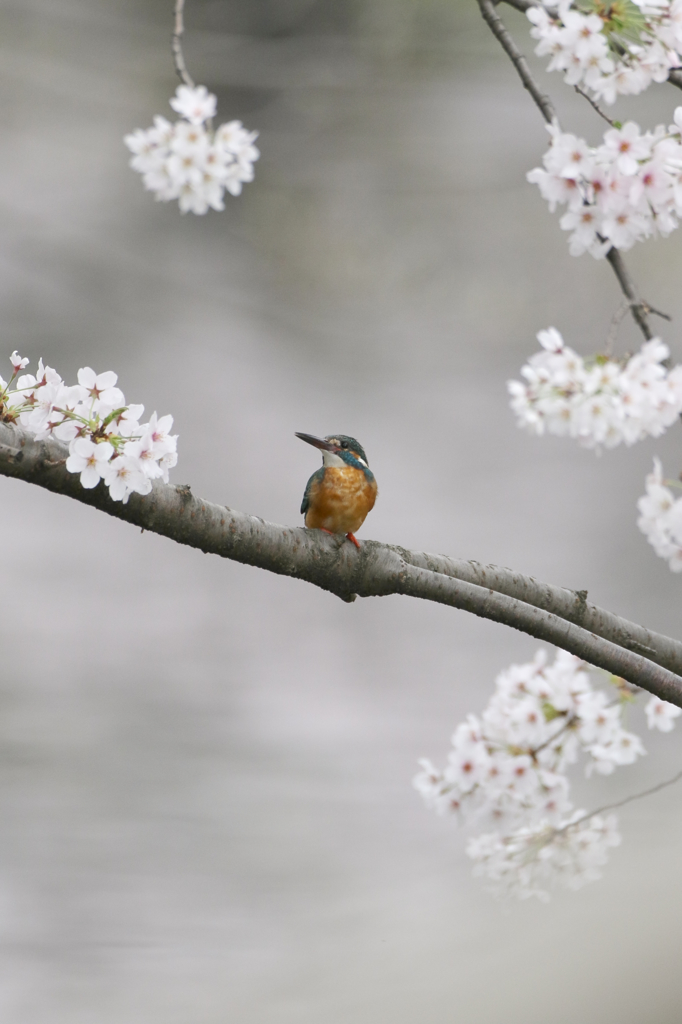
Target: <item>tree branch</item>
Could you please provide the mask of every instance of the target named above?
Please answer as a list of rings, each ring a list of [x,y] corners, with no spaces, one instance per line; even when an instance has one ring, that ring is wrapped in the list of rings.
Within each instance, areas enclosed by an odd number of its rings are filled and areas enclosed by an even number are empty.
[[[531,73],[526,60],[521,53],[496,10],[493,0],[477,0],[483,17],[513,63],[524,86],[531,95],[536,105],[547,123],[558,122],[555,110],[551,101],[541,90]],[[613,246],[606,257],[614,272],[622,290],[628,301],[633,318],[648,341],[654,336],[648,324],[647,313],[652,311],[648,304],[637,297],[634,285],[625,266],[621,253]],[[514,7],[524,12],[534,5],[523,0],[503,0]],[[589,101],[602,117],[606,117],[596,104],[584,93],[578,89]],[[682,88],[682,73],[680,73],[680,83]]]
[[[530,94],[546,122],[550,124],[557,119],[555,110],[548,96],[543,94],[531,73],[525,58],[521,53],[496,10],[492,0],[478,0],[482,16],[498,40],[513,63],[524,86]]]
[[[500,2],[506,2],[508,5],[513,7],[523,13],[527,12],[532,7],[538,5],[538,0],[495,0],[496,5]],[[548,11],[552,9],[548,8]]]
[[[616,127],[616,122],[610,118],[608,116],[594,99],[590,96],[588,92],[584,91],[578,84],[574,85],[574,90],[586,100],[593,108],[598,115],[609,124],[612,128]]]
[[[184,33],[184,21],[183,16],[185,0],[175,0],[175,8],[174,12],[175,16],[174,29],[171,45],[176,72],[183,83],[193,89],[195,84],[188,72],[185,63],[181,43],[181,38]]]
[[[132,495],[127,505],[112,500],[103,484],[91,490],[82,489],[78,476],[66,471],[67,448],[54,440],[37,442],[29,432],[15,425],[0,424],[0,475],[15,477],[78,500],[118,518],[200,550],[309,582],[350,602],[358,595],[363,597],[402,594],[446,604],[513,627],[558,646],[599,667],[682,707],[682,677],[662,664],[668,654],[676,667],[682,664],[682,645],[586,604],[586,595],[549,587],[506,570],[407,550],[366,540],[359,551],[344,539],[329,536],[320,531],[280,526],[194,497],[189,487],[167,485],[157,480],[149,496]],[[598,634],[593,625],[626,641],[622,643]]]
[[[650,308],[647,303],[638,298],[633,282],[623,260],[622,255],[616,247],[611,247],[605,257],[612,267],[623,292],[627,299],[634,319],[647,340],[649,340],[655,335],[649,326],[646,314]]]
[[[496,591],[552,613],[624,648],[640,654],[682,677],[682,643],[618,616],[587,601],[587,590],[576,591],[543,583],[509,569],[445,556],[400,550],[404,559],[415,565]]]
[[[585,821],[594,817],[619,808],[637,800],[645,798],[663,790],[676,783],[682,779],[682,771],[671,778],[660,783],[644,791],[630,795],[619,801],[600,807],[593,811],[587,812],[579,818],[558,830],[560,832],[567,831]]]

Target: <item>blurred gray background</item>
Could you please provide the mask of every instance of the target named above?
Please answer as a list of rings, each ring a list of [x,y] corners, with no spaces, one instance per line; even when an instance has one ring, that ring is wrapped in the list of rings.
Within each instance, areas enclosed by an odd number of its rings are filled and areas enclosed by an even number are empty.
[[[188,0],[186,58],[193,77],[219,94],[219,120],[241,119],[261,134],[256,180],[220,214],[181,217],[175,204],[156,204],[128,165],[121,136],[165,113],[176,84],[169,49],[172,0],[1,0],[2,159],[0,163],[2,350],[45,358],[70,380],[81,365],[116,370],[127,399],[175,416],[181,460],[172,478],[206,497],[281,523],[298,524],[301,492],[319,457],[292,432],[350,432],[366,446],[381,496],[361,536],[507,565],[556,584],[588,589],[593,600],[649,626],[680,636],[680,586],[635,527],[635,503],[656,451],[672,476],[682,468],[679,427],[662,440],[597,456],[558,439],[537,440],[516,430],[504,386],[536,348],[535,332],[553,323],[584,354],[601,347],[621,298],[607,264],[569,257],[565,236],[526,176],[548,145],[541,119],[470,1],[423,0]],[[17,481],[1,479],[3,595],[0,687],[0,1020],[5,1024],[452,1024],[631,1024],[680,1021],[682,790],[673,788],[621,811],[623,840],[601,882],[548,904],[498,905],[472,877],[462,832],[426,811],[410,784],[420,755],[444,762],[451,730],[467,712],[481,710],[502,667],[531,658],[539,644],[523,635],[454,611],[398,597],[343,603],[304,584],[199,554]],[[627,259],[648,301],[676,317],[662,334],[682,360],[682,245],[675,235],[631,252]],[[590,786],[576,774],[576,799],[589,808],[666,778],[682,766],[679,732],[645,737],[648,758]],[[556,75],[543,77],[567,126],[599,140],[603,123]],[[668,123],[682,94],[666,85],[617,109],[618,116]],[[532,49],[523,17],[503,9],[526,53]],[[616,345],[621,354],[641,343],[626,323]]]

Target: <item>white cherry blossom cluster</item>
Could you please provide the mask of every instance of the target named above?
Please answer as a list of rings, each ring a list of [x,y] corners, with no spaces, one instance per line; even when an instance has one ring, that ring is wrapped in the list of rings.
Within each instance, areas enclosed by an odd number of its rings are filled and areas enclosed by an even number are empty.
[[[530,828],[523,828],[508,836],[491,833],[472,838],[467,845],[467,853],[475,862],[474,875],[485,879],[491,892],[500,896],[515,896],[522,899],[535,896],[544,901],[549,899],[549,890],[559,884],[575,890],[601,877],[600,868],[608,861],[608,850],[621,842],[616,815],[586,817],[579,811],[560,828],[546,823]]]
[[[680,66],[682,49],[682,0],[636,0],[632,2],[608,3],[598,0],[582,11],[569,0],[561,0],[556,7],[539,5],[529,8],[527,15],[533,26],[529,34],[539,42],[534,52],[540,56],[551,56],[547,71],[561,71],[567,83],[590,91],[597,98],[611,105],[620,95],[641,93],[653,82],[665,82],[671,69]]]
[[[653,472],[646,477],[646,493],[638,501],[638,510],[640,514],[637,524],[659,556],[667,560],[670,569],[674,572],[682,572],[682,497],[675,498],[663,476],[661,462],[656,457]]]
[[[97,374],[89,366],[78,370],[78,384],[68,386],[55,370],[39,361],[36,375],[21,373],[30,361],[14,352],[11,357],[13,372],[8,383],[0,377],[0,421],[21,424],[40,440],[52,437],[69,444],[69,456],[66,461],[66,470],[80,474],[81,485],[88,490],[104,480],[113,500],[126,503],[131,493],[149,494],[154,479],[160,478],[167,482],[169,470],[177,464],[177,435],[171,435],[172,415],[158,417],[155,412],[146,423],[139,423],[145,406],[127,404],[123,393],[117,386],[117,375],[111,371]]]
[[[586,141],[572,134],[561,132],[556,124],[548,125],[552,143],[543,158],[543,167],[536,167],[526,174],[528,181],[537,185],[553,213],[557,205],[568,207],[560,221],[561,228],[569,233],[569,251],[576,256],[588,252],[596,258],[603,258],[612,246],[628,251],[636,242],[658,235],[667,236],[678,227],[682,212],[682,106],[674,112],[674,123],[667,128],[662,125],[643,133],[638,125],[632,121],[606,131],[602,146],[590,147]]]
[[[646,752],[639,737],[623,727],[623,708],[633,700],[633,693],[620,681],[612,696],[593,687],[583,662],[561,650],[550,665],[544,651],[539,651],[532,662],[512,666],[498,676],[492,698],[481,716],[470,715],[455,729],[447,765],[442,771],[427,760],[419,761],[422,769],[413,782],[428,806],[442,814],[454,814],[458,819],[491,824],[495,830],[471,840],[467,852],[476,861],[478,873],[520,895],[539,895],[538,880],[565,882],[573,887],[598,876],[595,869],[606,860],[606,849],[617,842],[615,819],[599,820],[573,808],[566,770],[583,756],[587,773],[611,774],[616,767],[633,763]],[[653,696],[645,708],[649,727],[669,732],[681,710]]]
[[[659,437],[682,414],[682,366],[678,365],[668,370],[663,364],[670,354],[667,347],[658,337],[646,342],[637,354],[622,362],[601,355],[587,361],[563,343],[562,335],[553,327],[538,333],[541,351],[533,355],[521,371],[522,381],[508,381],[511,404],[519,426],[539,435],[546,433],[575,438],[585,447],[614,447],[622,442],[629,446],[648,436]]]
[[[253,164],[260,155],[254,143],[258,133],[246,130],[239,120],[220,125],[214,132],[210,122],[216,112],[216,97],[203,86],[191,87],[181,84],[169,104],[182,118],[173,123],[160,116],[155,117],[153,126],[145,130],[139,129],[124,137],[125,144],[134,155],[130,162],[132,168],[142,174],[145,188],[155,193],[156,199],[164,202],[178,200],[181,211],[204,215],[209,209],[224,210],[223,196],[225,191],[235,196],[241,194],[243,183],[254,180]]]

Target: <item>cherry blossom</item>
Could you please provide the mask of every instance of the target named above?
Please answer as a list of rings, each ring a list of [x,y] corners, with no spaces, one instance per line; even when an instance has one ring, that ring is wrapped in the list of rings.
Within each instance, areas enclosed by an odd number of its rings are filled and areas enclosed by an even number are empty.
[[[652,83],[665,81],[671,69],[679,67],[682,48],[682,0],[658,0],[654,3],[637,0],[630,6],[595,3],[593,11],[580,10],[569,0],[561,0],[556,8],[540,5],[530,7],[526,14],[533,26],[529,34],[538,41],[535,51],[539,56],[550,56],[548,71],[562,71],[566,83],[588,89],[597,98],[611,105],[619,95],[641,93]]]
[[[582,759],[586,774],[610,774],[618,767],[631,764],[646,753],[639,736],[624,728],[623,711],[634,699],[633,691],[619,680],[610,691],[594,689],[585,664],[565,651],[558,651],[553,662],[540,650],[530,663],[511,666],[497,677],[493,696],[480,716],[470,714],[454,731],[446,766],[442,770],[423,758],[413,784],[431,810],[477,826],[491,825],[494,830],[472,837],[466,850],[476,863],[475,873],[518,896],[543,895],[557,881],[575,888],[599,876],[597,868],[606,862],[608,848],[618,842],[615,817],[603,818],[573,808],[567,770]],[[649,724],[669,732],[680,710],[655,698],[645,707]]]
[[[576,811],[572,817],[555,826],[545,820],[532,827],[523,828],[509,835],[503,835],[498,832],[485,834],[471,839],[467,846],[467,854],[475,862],[474,875],[486,879],[490,891],[499,896],[514,896],[524,899],[534,896],[544,901],[549,900],[550,890],[559,885],[577,889],[601,877],[600,868],[607,862],[609,849],[620,844],[616,815],[586,817],[583,811]]]
[[[103,475],[113,500],[126,503],[131,493],[148,494],[152,488],[152,481],[142,468],[138,459],[129,454],[124,454],[108,463],[103,470]]]
[[[631,445],[648,436],[658,437],[677,420],[682,411],[682,365],[668,370],[664,364],[670,354],[667,346],[658,337],[646,342],[638,353],[626,360],[619,361],[602,355],[585,359],[564,344],[562,336],[554,327],[537,334],[542,350],[532,356],[521,371],[522,381],[508,381],[511,406],[517,417],[518,425],[538,435],[546,433],[574,438],[587,448],[612,448],[621,443]]]
[[[106,465],[114,453],[114,447],[108,442],[95,443],[91,438],[85,437],[75,438],[70,447],[70,454],[66,462],[66,469],[72,473],[80,473],[81,486],[87,489],[94,488],[104,475]]]
[[[11,362],[15,371],[23,369],[27,366],[29,362],[29,358],[23,358],[19,356],[16,350],[15,350],[10,357]]]
[[[646,477],[646,493],[638,500],[637,507],[640,514],[637,523],[640,530],[644,533],[657,555],[667,560],[672,572],[682,572],[682,497],[676,499],[663,477],[661,461],[655,458],[653,472]]]
[[[674,719],[678,717],[682,712],[682,708],[660,699],[654,696],[649,700],[644,709],[646,714],[649,729],[657,729],[662,732],[671,732],[675,724]]]
[[[220,125],[214,132],[208,122],[216,114],[216,97],[203,86],[191,87],[181,84],[170,104],[183,119],[172,123],[159,116],[155,117],[153,126],[145,130],[139,129],[124,137],[124,142],[133,155],[129,166],[142,174],[145,188],[155,194],[157,200],[165,202],[177,200],[181,211],[203,215],[211,208],[219,211],[224,209],[224,191],[236,196],[241,193],[243,184],[254,180],[253,164],[260,156],[254,143],[258,133],[245,129],[239,120]]]
[[[18,422],[40,439],[52,437],[69,444],[69,456],[66,461],[66,470],[80,475],[81,485],[87,489],[96,487],[103,479],[113,500],[127,502],[131,493],[148,494],[153,480],[159,478],[168,481],[169,471],[177,462],[177,435],[171,435],[173,419],[170,415],[159,417],[154,412],[147,423],[139,423],[144,411],[144,405],[127,405],[124,394],[117,386],[117,376],[112,370],[97,374],[90,366],[78,370],[78,384],[69,387],[54,369],[39,362],[37,374],[18,375],[29,363],[15,352],[10,357],[14,372],[9,382],[0,379],[0,422]]]
[[[682,108],[676,108],[674,123],[667,129],[661,124],[651,132],[643,132],[633,121],[607,131],[602,145],[592,149],[584,140],[560,131],[556,124],[550,125],[551,144],[543,159],[543,167],[537,167],[528,172],[527,179],[537,185],[553,212],[558,204],[568,207],[560,222],[561,229],[570,232],[568,243],[572,256],[588,252],[595,258],[603,258],[612,246],[626,251],[637,242],[657,235],[666,236],[678,227],[682,212]]]
[[[207,120],[215,116],[217,107],[216,97],[208,92],[205,86],[192,87],[185,85],[181,85],[177,88],[175,97],[170,100],[171,107],[192,125],[201,125]]]

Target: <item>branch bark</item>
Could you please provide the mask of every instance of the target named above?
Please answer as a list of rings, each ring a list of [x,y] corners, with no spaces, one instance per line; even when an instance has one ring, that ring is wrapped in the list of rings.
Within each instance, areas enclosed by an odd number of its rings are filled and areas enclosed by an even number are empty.
[[[312,583],[348,601],[361,597],[402,594],[449,605],[510,626],[558,646],[682,708],[682,644],[652,632],[587,603],[585,591],[577,593],[546,585],[505,569],[405,549],[372,541],[363,541],[359,551],[344,539],[329,536],[320,531],[281,526],[195,497],[188,486],[171,486],[157,480],[149,496],[131,495],[128,504],[113,501],[103,483],[91,490],[82,489],[78,476],[66,471],[67,448],[54,440],[37,442],[30,433],[15,425],[0,423],[0,475],[17,478],[69,497],[147,530],[209,553]]]
[[[612,246],[605,256],[614,272],[622,290],[628,301],[633,318],[648,341],[655,336],[649,325],[646,314],[650,307],[643,300],[639,299],[633,282],[626,267],[620,251]]]
[[[556,112],[548,96],[542,92],[531,73],[526,60],[516,45],[508,30],[496,10],[492,0],[478,0],[482,16],[502,46],[514,65],[524,86],[530,94],[546,122],[550,124],[557,119]]]
[[[174,19],[174,28],[171,45],[176,72],[183,83],[189,87],[194,89],[195,84],[188,71],[185,64],[181,41],[184,31],[184,4],[185,0],[175,0]]]

